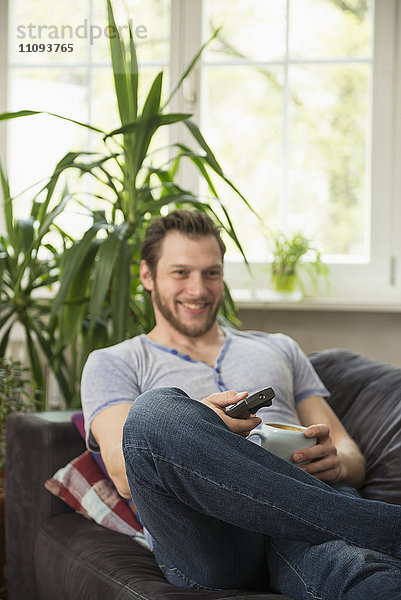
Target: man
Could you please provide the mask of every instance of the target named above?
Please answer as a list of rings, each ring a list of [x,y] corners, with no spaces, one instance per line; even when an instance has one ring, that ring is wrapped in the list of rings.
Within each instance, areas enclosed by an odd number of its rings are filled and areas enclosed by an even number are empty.
[[[297,598],[401,599],[401,507],[361,499],[350,486],[359,487],[364,479],[364,458],[324,399],[328,393],[299,347],[288,336],[234,331],[219,326],[216,316],[224,294],[223,275],[224,244],[210,219],[202,212],[180,210],[158,220],[149,226],[142,250],[141,279],[152,298],[156,324],[150,333],[91,354],[84,371],[81,391],[89,448],[100,451],[109,473],[121,495],[133,499],[152,538],[156,559],[169,581],[177,585],[206,589],[274,589]],[[245,439],[265,414],[268,419],[307,425],[306,437],[318,437],[318,444],[293,455],[299,467],[288,463]],[[225,414],[226,407],[269,385],[277,392],[272,406],[247,419],[232,419]]]

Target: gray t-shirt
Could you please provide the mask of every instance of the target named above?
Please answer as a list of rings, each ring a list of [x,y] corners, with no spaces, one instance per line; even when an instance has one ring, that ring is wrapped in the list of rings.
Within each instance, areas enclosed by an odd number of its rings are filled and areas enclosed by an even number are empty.
[[[226,339],[214,366],[194,360],[190,357],[179,352],[152,342],[144,334],[110,347],[94,351],[90,355],[83,371],[81,392],[88,449],[99,452],[98,446],[90,432],[90,425],[93,418],[102,409],[117,403],[134,401],[142,392],[159,387],[171,386],[180,388],[194,399],[201,400],[213,393],[232,389],[238,392],[245,391],[251,394],[269,386],[274,389],[276,396],[271,407],[261,409],[258,413],[262,421],[300,423],[295,407],[297,403],[313,395],[328,396],[328,392],[318,377],[308,359],[295,341],[283,334],[271,334],[260,332],[244,332],[223,328]]]

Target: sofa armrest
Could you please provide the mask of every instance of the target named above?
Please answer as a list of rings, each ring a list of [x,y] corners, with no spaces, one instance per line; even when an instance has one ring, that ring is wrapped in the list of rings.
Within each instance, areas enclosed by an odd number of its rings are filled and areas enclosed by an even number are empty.
[[[366,460],[366,479],[359,491],[363,497],[401,505],[401,368],[373,360],[367,357],[345,349],[329,349],[310,355],[313,366],[331,394],[329,402],[351,436],[358,444]]]
[[[84,442],[71,421],[72,411],[62,411],[27,414],[15,413],[10,415],[7,421],[6,476],[6,569],[10,598],[14,598],[12,587],[14,582],[18,582],[18,589],[35,589],[33,558],[34,545],[40,525],[50,517],[63,512],[72,511],[66,504],[48,492],[44,487],[44,483],[59,468],[84,451]]]

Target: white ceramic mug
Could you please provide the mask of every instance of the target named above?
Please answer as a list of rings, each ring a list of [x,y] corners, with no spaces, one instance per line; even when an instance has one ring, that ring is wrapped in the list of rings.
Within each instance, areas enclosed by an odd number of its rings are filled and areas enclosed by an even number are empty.
[[[254,435],[258,436],[261,440],[261,446],[266,449],[289,462],[293,462],[292,457],[295,452],[316,445],[317,441],[316,437],[310,438],[305,437],[304,432],[307,428],[296,424],[280,423],[263,423],[260,429],[255,429],[250,432],[249,436]],[[298,464],[304,464],[311,461],[306,461]]]

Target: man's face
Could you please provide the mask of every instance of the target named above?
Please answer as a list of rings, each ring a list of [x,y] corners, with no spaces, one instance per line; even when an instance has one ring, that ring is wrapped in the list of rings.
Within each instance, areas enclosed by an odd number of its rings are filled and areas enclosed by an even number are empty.
[[[181,334],[191,337],[199,337],[208,332],[215,322],[218,311],[224,297],[223,266],[219,246],[214,236],[204,236],[194,239],[178,232],[171,232],[166,235],[161,247],[161,251],[154,280],[149,276],[145,283],[145,287],[151,291],[156,317],[156,322],[160,324],[166,322]]]

